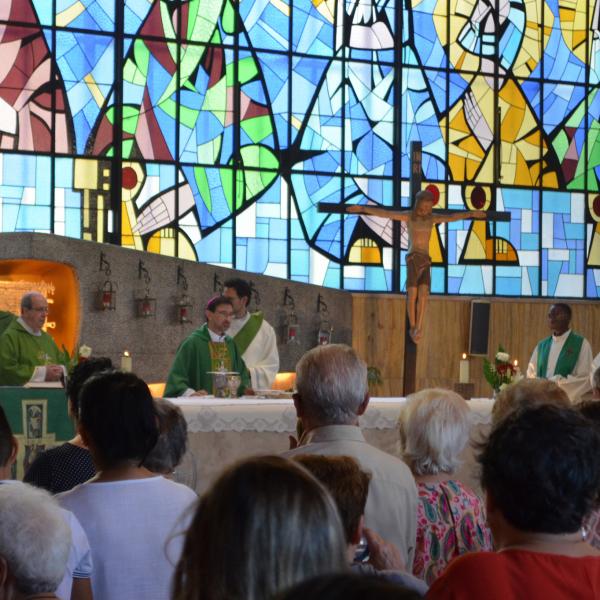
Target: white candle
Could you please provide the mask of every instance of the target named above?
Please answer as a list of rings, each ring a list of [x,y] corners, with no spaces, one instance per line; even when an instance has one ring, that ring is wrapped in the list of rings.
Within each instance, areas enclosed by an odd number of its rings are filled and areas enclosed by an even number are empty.
[[[460,361],[459,370],[459,383],[469,383],[470,379],[469,365],[469,361],[466,353],[463,353]]]
[[[131,372],[132,370],[132,358],[129,352],[125,351],[122,356],[121,359],[121,370],[125,372]]]

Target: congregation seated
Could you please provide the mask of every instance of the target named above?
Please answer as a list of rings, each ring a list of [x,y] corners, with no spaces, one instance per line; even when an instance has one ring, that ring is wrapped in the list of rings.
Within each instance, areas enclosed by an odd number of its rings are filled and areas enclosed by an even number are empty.
[[[226,469],[201,499],[187,533],[181,558],[176,570],[172,600],[270,600],[277,594],[299,582],[314,576],[348,570],[344,535],[334,502],[320,483],[302,467],[282,457],[266,456],[247,459]]]
[[[452,558],[470,552],[492,549],[491,534],[487,524],[484,506],[478,495],[453,476],[460,463],[460,456],[469,441],[469,411],[466,401],[455,392],[443,389],[426,389],[409,396],[400,416],[399,427],[403,458],[410,468],[416,480],[419,496],[415,558],[412,572],[428,584],[432,584]]]
[[[600,597],[600,551],[587,544],[582,528],[584,520],[596,504],[600,485],[600,434],[593,424],[575,410],[547,404],[509,414],[492,431],[479,457],[482,485],[486,492],[487,514],[497,551],[466,554],[453,560],[445,571],[430,588],[427,598],[449,600],[525,598],[532,600],[594,599]]]
[[[91,600],[91,585],[90,580],[92,572],[91,555],[89,544],[86,535],[75,516],[68,511],[58,508],[60,513],[67,526],[67,536],[69,543],[69,552],[67,561],[60,584],[52,590],[60,600]],[[48,505],[48,497],[47,492],[40,490],[38,495],[29,493],[33,487],[11,479],[13,468],[19,448],[19,442],[14,436],[3,408],[0,405],[0,485],[0,489],[12,487],[26,498],[30,498],[34,502]],[[31,539],[23,537],[20,542],[32,544],[35,536],[35,529],[30,529]],[[0,528],[6,522],[0,515]],[[27,530],[27,526],[21,524],[23,531]],[[10,525],[10,518],[6,523]]]
[[[142,465],[158,438],[158,421],[153,399],[146,384],[132,373],[104,372],[87,380],[80,392],[79,429],[84,443],[89,449],[98,474],[94,478],[58,496],[59,503],[77,516],[89,539],[94,567],[92,584],[94,600],[109,600],[139,598],[146,600],[163,600],[169,597],[174,567],[179,557],[186,525],[186,513],[196,499],[195,493],[187,487],[155,474]]]
[[[543,379],[523,379],[518,382],[504,388],[498,395],[492,407],[492,426],[496,426],[499,422],[509,414],[516,410],[538,406],[544,404],[549,404],[567,408],[571,406],[571,402],[566,392],[554,381]]]
[[[180,408],[168,400],[155,398],[154,403],[159,425],[159,436],[155,445],[144,460],[144,467],[153,472],[171,478],[185,455],[187,448],[187,423]]]
[[[111,358],[99,357],[85,360],[76,365],[68,378],[66,390],[68,406],[68,412],[75,425],[76,434],[74,438],[65,443],[40,453],[29,467],[24,477],[24,481],[38,487],[43,488],[54,494],[69,490],[77,485],[86,481],[95,475],[96,471],[89,451],[83,443],[77,430],[79,407],[79,393],[85,381],[95,374],[113,368]]]
[[[371,599],[384,600],[417,600],[421,597],[416,591],[377,576],[368,576],[352,574],[335,574],[333,575],[325,575],[313,578],[299,584],[277,597],[277,600],[367,600]]]
[[[343,525],[348,551],[348,558],[352,570],[358,574],[380,576],[414,590],[423,596],[427,590],[427,585],[421,580],[406,571],[398,549],[373,531],[364,526],[364,514],[369,488],[370,476],[360,468],[357,462],[352,457],[342,456],[297,455],[293,459],[299,463],[322,483],[335,501]]]
[[[18,482],[8,485],[0,485],[0,598],[10,600],[57,599],[55,592],[64,576],[70,549],[70,534],[69,527],[54,499],[46,492]]]

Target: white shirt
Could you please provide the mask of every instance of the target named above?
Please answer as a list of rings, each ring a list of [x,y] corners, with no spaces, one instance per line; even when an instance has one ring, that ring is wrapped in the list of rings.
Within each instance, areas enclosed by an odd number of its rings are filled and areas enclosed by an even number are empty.
[[[87,535],[91,547],[94,569],[92,584],[94,600],[131,600],[137,598],[147,600],[169,600],[174,568],[180,556],[185,532],[191,516],[190,506],[196,502],[196,494],[188,487],[158,476],[149,478],[109,482],[87,482],[56,496],[61,505],[76,515]]]
[[[279,358],[276,337],[274,329],[267,321],[263,319],[261,326],[255,336],[242,356],[250,374],[252,387],[255,390],[270,389],[272,385],[279,368]],[[248,321],[251,314],[247,312],[244,317],[233,319],[230,327],[227,332],[229,336],[234,337]]]
[[[566,378],[555,374],[556,365],[561,351],[571,331],[570,329],[559,336],[552,335],[552,341],[548,357],[547,370],[545,374],[546,378],[556,382],[559,386],[565,390],[572,402],[580,400],[582,396],[591,390],[589,376],[593,358],[591,347],[588,341],[584,338],[578,358],[573,371]],[[527,378],[537,378],[537,364],[538,354],[536,346],[530,359],[527,370]]]

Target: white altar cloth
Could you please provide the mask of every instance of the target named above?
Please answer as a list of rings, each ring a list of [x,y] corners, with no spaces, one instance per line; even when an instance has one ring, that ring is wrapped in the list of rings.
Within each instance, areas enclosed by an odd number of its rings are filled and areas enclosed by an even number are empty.
[[[296,415],[292,399],[265,399],[252,396],[230,399],[203,396],[169,399],[181,408],[188,424],[189,448],[183,463],[177,470],[175,478],[202,493],[223,468],[244,457],[263,454],[279,454],[289,448],[289,435],[296,435]],[[368,442],[388,453],[399,456],[399,445],[397,422],[401,407],[405,402],[405,398],[372,398],[366,412],[360,419],[361,428]],[[484,398],[470,400],[471,436],[474,441],[480,441],[490,425],[492,400]],[[478,487],[473,449],[469,447],[464,453],[462,466],[456,477],[473,487]]]

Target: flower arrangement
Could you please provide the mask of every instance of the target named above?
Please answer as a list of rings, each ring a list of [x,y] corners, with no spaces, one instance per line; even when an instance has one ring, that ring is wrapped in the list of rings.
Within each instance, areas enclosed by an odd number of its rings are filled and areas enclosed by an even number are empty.
[[[494,392],[499,392],[507,386],[518,381],[523,378],[516,362],[513,364],[510,359],[510,356],[500,344],[494,358],[494,363],[491,363],[488,359],[484,359],[483,368],[484,377],[489,384],[493,388]]]
[[[92,348],[84,344],[77,349],[71,355],[63,344],[60,354],[60,363],[66,367],[68,373],[70,373],[77,364],[86,360],[92,355]]]

